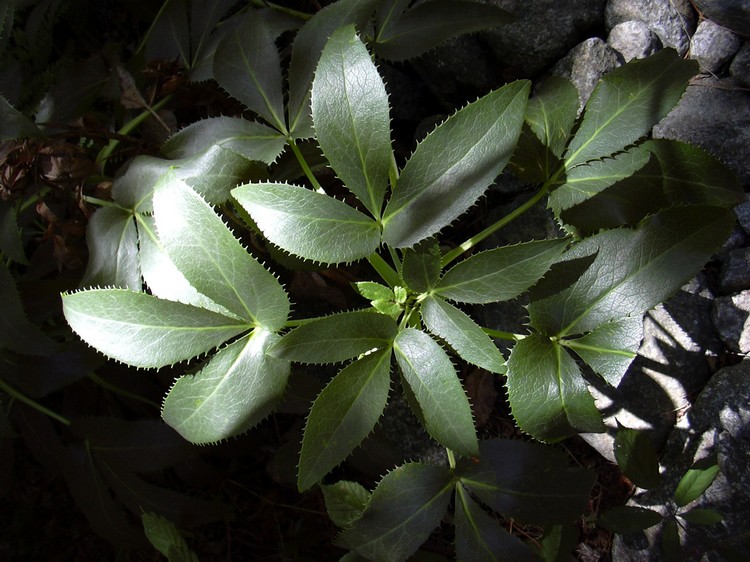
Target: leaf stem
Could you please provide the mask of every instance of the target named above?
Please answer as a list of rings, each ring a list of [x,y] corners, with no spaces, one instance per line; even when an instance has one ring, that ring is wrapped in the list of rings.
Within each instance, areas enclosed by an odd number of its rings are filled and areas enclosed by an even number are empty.
[[[276,10],[283,13],[305,20],[309,20],[313,14],[310,14],[263,0],[250,0],[251,4],[257,7],[263,8],[264,7]]]
[[[105,200],[90,196],[82,195],[82,200],[88,203],[104,207],[110,207],[125,211],[126,212],[132,212],[132,210],[122,206],[112,201]]]
[[[507,340],[514,341],[518,341],[526,337],[525,335],[521,334],[517,334],[509,332],[497,330],[485,327],[482,327],[482,329],[485,333],[494,338]]]
[[[450,469],[455,471],[456,465],[456,461],[454,452],[450,449],[446,447],[446,452]]]
[[[469,239],[460,245],[446,253],[443,257],[441,262],[443,267],[448,265],[464,253],[478,244],[496,231],[502,228],[526,212],[545,196],[548,191],[550,183],[548,182],[541,187],[537,193],[524,203],[504,217]]]
[[[379,254],[374,253],[367,257],[368,261],[386,283],[392,288],[398,286],[401,282],[398,274]]]
[[[68,426],[71,425],[71,421],[57,413],[49,409],[23,394],[0,379],[0,389],[12,397],[20,401],[38,411]]]
[[[320,184],[310,168],[295,141],[293,138],[288,138],[287,140],[305,175],[311,183],[317,193],[325,194],[325,191]]]

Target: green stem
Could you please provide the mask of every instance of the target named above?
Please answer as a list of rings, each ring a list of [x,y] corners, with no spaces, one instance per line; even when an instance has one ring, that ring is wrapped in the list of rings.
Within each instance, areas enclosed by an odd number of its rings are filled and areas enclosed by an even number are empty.
[[[265,7],[276,10],[301,19],[305,20],[309,20],[313,15],[300,11],[296,10],[263,0],[250,0],[250,3],[255,6],[261,8]]]
[[[0,389],[12,397],[22,402],[43,414],[44,414],[66,425],[70,426],[72,421],[49,409],[30,398],[26,396],[9,385],[0,378]]]
[[[131,210],[116,203],[112,201],[107,200],[103,200],[92,196],[83,195],[82,198],[84,201],[93,205],[96,205],[104,207],[111,207],[116,208],[122,210],[126,212],[131,212]]]
[[[88,376],[91,380],[101,387],[114,393],[123,396],[159,409],[160,408],[159,404],[141,396],[130,392],[115,385],[105,380],[92,372]]]
[[[457,247],[445,254],[442,259],[442,266],[445,267],[464,253],[473,247],[501,228],[505,226],[526,212],[545,196],[548,191],[550,183],[546,182],[536,194],[527,201],[507,215]]]
[[[37,193],[27,198],[20,206],[18,212],[19,214],[38,201],[44,198],[45,195],[51,191],[51,187],[45,186]]]
[[[377,253],[374,253],[367,257],[368,261],[386,283],[392,288],[400,285],[401,283],[398,273]]]
[[[295,141],[289,137],[288,142],[303,171],[310,182],[317,193],[325,194],[325,191],[320,184],[310,168]]]
[[[456,466],[456,461],[454,452],[450,449],[446,447],[447,458],[448,456],[449,467],[451,470],[455,470]]]
[[[509,332],[497,330],[489,328],[483,327],[482,329],[485,333],[494,338],[515,341],[520,340],[527,336],[521,334],[517,334]]]

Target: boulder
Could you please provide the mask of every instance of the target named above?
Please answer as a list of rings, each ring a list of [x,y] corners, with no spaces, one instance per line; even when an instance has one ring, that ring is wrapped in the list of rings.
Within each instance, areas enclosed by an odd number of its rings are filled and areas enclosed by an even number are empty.
[[[657,35],[653,33],[647,24],[641,21],[634,20],[619,23],[613,27],[609,33],[607,40],[608,44],[614,49],[619,52],[625,62],[635,59],[641,59],[653,54],[662,47],[661,41]]]
[[[551,69],[551,74],[561,76],[570,80],[578,90],[580,105],[579,109],[582,110],[596,85],[602,76],[620,66],[621,58],[617,51],[599,38],[589,38],[575,47]]]
[[[747,36],[750,35],[750,0],[693,0],[696,7],[701,13],[703,17],[718,24],[728,28],[741,35]]]
[[[734,57],[729,68],[729,73],[739,86],[750,87],[750,42],[745,42],[740,48]]]
[[[705,19],[698,26],[692,40],[690,50],[690,57],[698,61],[701,71],[713,74],[719,74],[728,61],[732,58],[739,49],[742,43],[741,39],[728,29]]]
[[[746,355],[750,353],[750,321],[750,290],[746,290],[734,295],[721,297],[715,299],[713,310],[713,322],[717,332],[728,349],[734,352]]]
[[[644,22],[659,38],[665,47],[674,47],[682,56],[688,51],[690,44],[690,37],[694,32],[696,24],[696,14],[688,0],[610,0],[607,5],[605,15],[607,28],[611,30],[619,23],[635,20]]]

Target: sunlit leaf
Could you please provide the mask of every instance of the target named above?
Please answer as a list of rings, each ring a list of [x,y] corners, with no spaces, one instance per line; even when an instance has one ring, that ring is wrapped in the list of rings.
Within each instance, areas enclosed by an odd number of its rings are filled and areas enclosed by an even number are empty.
[[[553,156],[560,157],[564,150],[575,121],[579,104],[578,92],[571,82],[565,78],[556,76],[551,76],[544,79],[534,92],[528,103],[526,110],[526,119],[532,131]],[[548,174],[552,172],[554,162],[549,162],[546,168]]]
[[[707,458],[697,462],[687,471],[678,484],[674,496],[676,505],[681,507],[686,505],[700,497],[709,487],[713,482],[719,472],[719,465],[711,459]]]
[[[138,247],[138,236],[133,214],[115,207],[102,207],[91,216],[87,225],[87,245],[89,252],[87,266],[80,284],[82,287],[101,286],[112,286],[140,290],[142,285]]]
[[[377,300],[394,300],[395,296],[393,290],[386,286],[375,282],[364,281],[353,283],[358,293],[365,298],[372,301]]]
[[[153,211],[152,198],[154,189],[160,177],[169,171],[174,162],[160,158],[146,155],[139,155],[119,171],[112,184],[112,197],[121,206],[143,213],[149,213]]]

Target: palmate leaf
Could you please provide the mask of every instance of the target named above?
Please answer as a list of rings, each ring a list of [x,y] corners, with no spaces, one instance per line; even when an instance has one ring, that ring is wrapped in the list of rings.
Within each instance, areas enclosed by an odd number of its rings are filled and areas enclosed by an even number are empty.
[[[344,368],[325,388],[314,402],[306,424],[299,463],[298,488],[303,491],[311,487],[348,456],[372,431],[386,404],[390,385],[391,348],[386,348],[364,356]]]
[[[153,212],[152,198],[154,189],[161,176],[168,172],[173,162],[164,159],[146,155],[138,155],[119,171],[112,184],[112,197],[119,205],[135,212],[148,213]]]
[[[381,16],[375,39],[375,51],[383,58],[395,61],[401,61],[421,55],[454,36],[484,30],[511,22],[514,18],[508,12],[497,7],[476,2],[459,0],[432,0],[418,4],[402,14],[396,14],[397,9],[405,6],[393,5],[392,17]]]
[[[508,300],[516,297],[536,283],[547,271],[563,252],[568,242],[565,238],[551,240],[533,241],[480,252],[459,263],[446,272],[435,287],[434,292],[441,297],[462,303],[482,304]]]
[[[485,332],[465,313],[441,299],[434,296],[429,296],[423,301],[420,309],[423,322],[430,332],[443,339],[466,361],[489,371],[501,374],[506,372],[505,360],[499,350]]]
[[[238,316],[273,331],[280,329],[286,321],[289,311],[289,301],[283,288],[271,273],[250,256],[211,208],[202,198],[173,175],[169,173],[160,183],[154,195],[154,215],[160,241],[171,261],[197,291]]]
[[[683,59],[672,49],[663,49],[645,59],[633,61],[607,74],[599,83],[588,100],[582,121],[564,156],[565,168],[569,170],[579,164],[611,155],[644,136],[675,106],[686,89],[688,80],[699,72],[696,61]]]
[[[227,35],[218,46],[214,59],[214,75],[219,85],[235,98],[262,117],[281,132],[286,133],[282,85],[281,62],[274,40],[263,19],[251,11],[244,17],[244,21]]]
[[[420,143],[406,164],[386,208],[383,219],[383,240],[389,245],[400,248],[409,247],[441,230],[473,205],[506,165],[516,145],[521,128],[529,90],[529,81],[517,81],[497,90],[464,107],[439,126]]]
[[[335,32],[328,41],[319,61],[312,87],[311,101],[312,115],[319,145],[337,175],[375,217],[380,217],[383,201],[388,184],[392,153],[390,142],[390,124],[388,98],[384,84],[366,48],[357,36],[354,26],[350,25]]]
[[[419,244],[414,248],[404,250],[401,274],[406,285],[415,292],[426,292],[430,290],[435,286],[439,279],[441,271],[441,252],[438,244],[435,240],[429,239]]]
[[[545,147],[549,149],[551,156],[561,157],[576,119],[579,102],[577,90],[570,81],[562,77],[550,76],[541,83],[529,100],[526,110],[526,120],[531,130]],[[549,176],[553,171],[554,162],[548,162],[545,168]]]
[[[572,286],[550,297],[533,302],[528,308],[532,326],[546,335],[561,337],[588,332],[607,322],[631,316],[638,316],[670,296],[718,250],[729,234],[735,219],[731,211],[717,207],[693,205],[669,208],[644,220],[637,229],[618,229],[605,232],[587,239],[572,248],[566,255],[571,258],[596,255],[591,265]]]
[[[411,328],[406,328],[398,333],[394,341],[395,356],[404,378],[415,398],[420,410],[418,417],[423,420],[427,431],[438,442],[462,455],[469,456],[478,454],[478,443],[470,406],[452,363],[442,347],[424,332]]]
[[[166,366],[201,355],[220,345],[227,340],[251,328],[248,323],[189,305],[159,299],[151,295],[123,289],[95,289],[62,295],[63,309],[66,320],[81,339],[107,356],[136,367],[155,368]]]
[[[97,210],[90,218],[87,226],[86,235],[89,258],[80,285],[84,287],[91,286],[114,286],[136,290],[140,290],[142,284],[138,248],[138,236],[133,214],[115,207],[104,207]]]
[[[165,399],[162,411],[163,420],[188,440],[197,444],[213,443],[245,432],[271,413],[283,396],[290,371],[289,362],[271,356],[266,352],[280,337],[263,329],[256,329],[252,334],[236,341],[216,353],[196,375],[186,375],[177,380]]]
[[[266,238],[276,245],[297,256],[314,261],[331,264],[357,260],[372,254],[380,245],[380,229],[375,221],[341,201],[305,188],[288,184],[257,183],[244,185],[234,189],[231,194],[248,213]]]
[[[599,432],[604,431],[601,415],[597,409],[577,364],[559,343],[537,334],[531,334],[515,344],[508,361],[507,382],[508,396],[513,416],[521,429],[539,441],[554,442],[580,432]]]
[[[312,320],[290,331],[271,351],[274,356],[301,363],[334,363],[347,360],[372,350],[389,346],[397,332],[397,324],[390,317],[368,310],[341,313]]]
[[[369,502],[361,518],[339,535],[337,543],[369,559],[395,562],[408,559],[428,537],[434,528],[438,526],[448,507],[453,486],[452,474],[447,467],[429,464],[409,463],[394,470],[384,477],[373,492]]]

